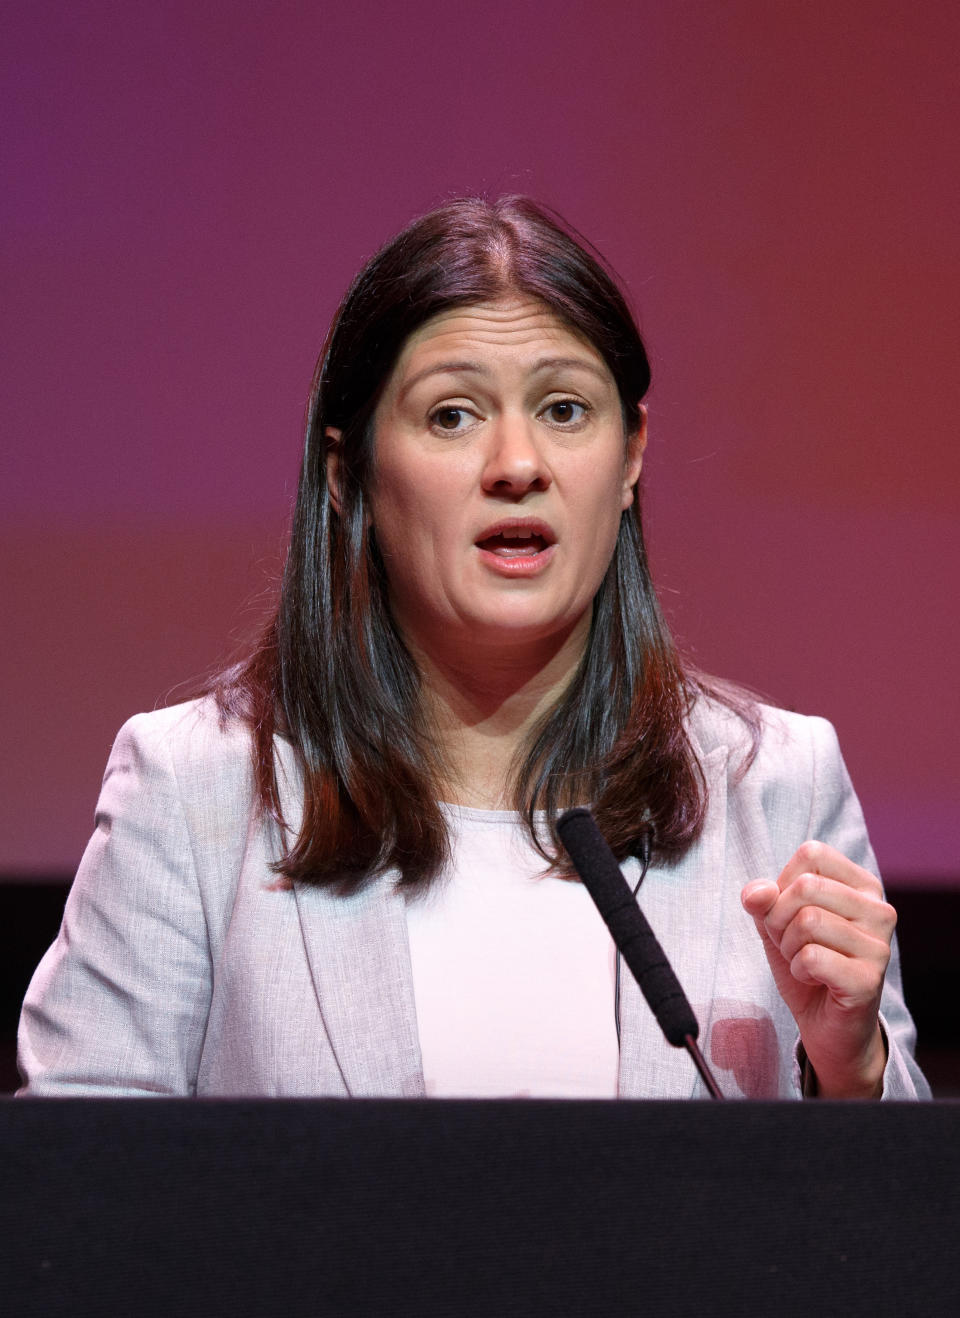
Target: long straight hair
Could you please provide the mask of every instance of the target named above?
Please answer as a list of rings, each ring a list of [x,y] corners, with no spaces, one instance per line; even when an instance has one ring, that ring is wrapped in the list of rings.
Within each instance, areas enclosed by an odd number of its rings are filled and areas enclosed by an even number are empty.
[[[412,223],[369,261],[348,290],[325,341],[309,395],[305,445],[290,543],[277,611],[248,660],[221,677],[215,688],[222,715],[244,719],[252,731],[256,787],[261,809],[281,819],[274,755],[275,734],[290,739],[302,767],[304,802],[302,828],[276,867],[286,878],[352,890],[368,877],[395,866],[402,885],[421,888],[438,874],[449,854],[446,824],[440,806],[446,777],[423,713],[420,673],[392,618],[387,577],[367,511],[375,448],[374,413],[397,357],[410,334],[439,312],[517,292],[536,298],[594,345],[609,367],[619,392],[625,440],[636,434],[651,375],[646,351],[625,299],[600,255],[558,218],[526,198],[455,200]],[[622,515],[615,552],[596,596],[585,651],[567,688],[530,734],[514,771],[513,801],[543,857],[564,869],[554,824],[557,812],[568,804],[589,801],[617,857],[639,854],[645,838],[663,858],[678,857],[696,840],[706,812],[705,784],[687,733],[687,715],[703,684],[683,669],[656,600],[644,547],[639,498]],[[327,482],[328,426],[341,431],[338,507],[330,499]],[[750,707],[720,692],[718,697],[751,718]]]

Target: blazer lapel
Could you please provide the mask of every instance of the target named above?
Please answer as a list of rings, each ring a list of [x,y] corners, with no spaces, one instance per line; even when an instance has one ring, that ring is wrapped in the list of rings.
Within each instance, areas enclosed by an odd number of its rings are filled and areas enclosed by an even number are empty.
[[[726,784],[727,746],[719,746],[700,759],[708,792],[708,812],[701,838],[675,866],[650,868],[637,898],[668,958],[697,1016],[703,1045],[717,969],[721,927],[726,840]],[[705,1095],[693,1063],[684,1049],[667,1044],[651,1011],[628,970],[624,966],[621,999],[621,1047],[618,1093],[625,1098],[681,1098]],[[636,860],[625,863],[624,872],[632,888],[639,874]]]
[[[353,1096],[423,1096],[424,1086],[406,927],[405,901],[395,889],[396,873],[387,873],[350,897],[300,883],[294,885],[304,942],[324,1024],[349,1094]]]
[[[420,1096],[425,1094],[406,923],[405,899],[396,890],[395,871],[371,881],[350,897],[297,881],[293,886],[303,940],[323,1022],[347,1090],[351,1096]],[[289,833],[297,835],[302,817],[302,786],[293,753],[287,743],[278,743],[278,783],[282,813]]]

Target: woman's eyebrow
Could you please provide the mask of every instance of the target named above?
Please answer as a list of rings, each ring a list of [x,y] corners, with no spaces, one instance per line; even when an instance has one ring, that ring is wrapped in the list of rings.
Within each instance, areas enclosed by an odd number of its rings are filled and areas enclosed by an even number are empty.
[[[435,364],[419,371],[405,381],[400,391],[401,399],[421,381],[433,375],[440,374],[474,373],[485,376],[490,374],[489,368],[476,361],[448,361]]]
[[[553,369],[565,369],[574,368],[584,370],[594,375],[606,383],[607,373],[603,367],[587,358],[579,357],[559,357],[540,358],[532,367],[532,374]]]

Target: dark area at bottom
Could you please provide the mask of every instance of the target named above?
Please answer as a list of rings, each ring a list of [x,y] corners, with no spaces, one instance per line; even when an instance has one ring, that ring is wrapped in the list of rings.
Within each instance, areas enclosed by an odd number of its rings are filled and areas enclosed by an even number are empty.
[[[960,998],[960,882],[954,887],[890,886],[888,895],[899,914],[898,934],[907,1000],[918,1027],[918,1058],[937,1098],[960,1098],[960,1029],[955,1008]],[[20,1005],[35,966],[56,934],[70,882],[0,881],[0,1093],[10,1093],[18,1084],[15,1062],[15,1037]]]
[[[635,1315],[704,1318],[953,1318],[960,1312],[956,1243],[960,1235],[960,1104],[605,1102],[601,1101],[155,1100],[68,1100],[0,1104],[0,1283],[5,1312],[16,1318],[211,1318],[273,1318],[393,1318],[616,1318]]]

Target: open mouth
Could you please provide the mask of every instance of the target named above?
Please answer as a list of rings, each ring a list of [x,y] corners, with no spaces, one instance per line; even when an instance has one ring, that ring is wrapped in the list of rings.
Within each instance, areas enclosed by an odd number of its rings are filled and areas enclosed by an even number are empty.
[[[533,557],[544,552],[554,544],[556,538],[549,527],[543,524],[519,520],[515,523],[501,523],[493,527],[475,542],[478,548],[501,559],[517,559]]]
[[[478,547],[503,558],[526,557],[539,553],[548,547],[548,541],[541,535],[515,535],[501,532],[478,541]]]

